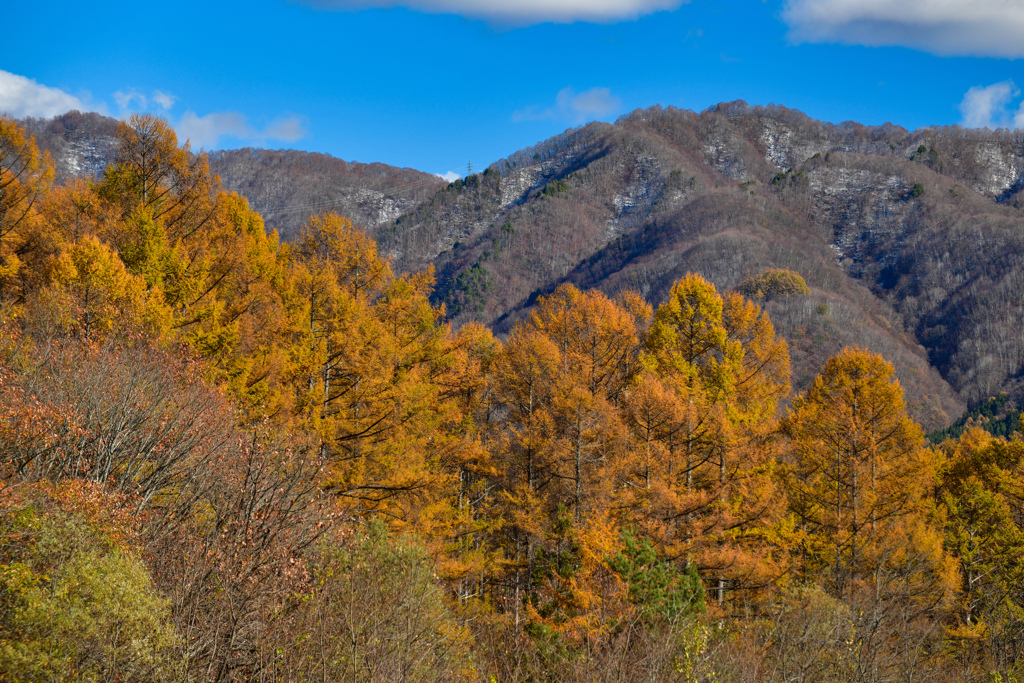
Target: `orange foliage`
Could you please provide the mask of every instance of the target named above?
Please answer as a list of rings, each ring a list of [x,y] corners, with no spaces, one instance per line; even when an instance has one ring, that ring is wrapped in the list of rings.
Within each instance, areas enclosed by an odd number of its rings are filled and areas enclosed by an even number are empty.
[[[829,575],[833,589],[842,594],[859,581],[877,585],[893,576],[912,584],[923,600],[943,600],[953,573],[932,520],[931,495],[935,485],[936,453],[924,447],[922,430],[907,416],[902,389],[893,375],[893,366],[878,356],[858,349],[848,349],[828,362],[808,392],[796,398],[784,426],[793,450],[793,464],[786,479],[792,507],[800,525],[806,572]]]
[[[939,461],[909,417],[889,363],[854,349],[829,361],[809,391],[795,399],[780,434],[777,411],[790,392],[789,353],[764,310],[738,293],[721,294],[698,274],[682,278],[656,312],[635,292],[617,298],[564,285],[547,295],[501,344],[480,324],[453,330],[432,298],[434,271],[397,274],[367,233],[333,212],[312,217],[295,244],[281,244],[242,197],[220,191],[203,155],[194,155],[159,118],[137,115],[120,125],[118,159],[99,183],[77,182],[51,191],[49,162],[9,119],[0,119],[5,195],[0,212],[0,481],[3,506],[28,490],[109,530],[114,543],[129,545],[144,533],[129,508],[152,511],[145,533],[158,551],[156,575],[181,604],[182,628],[196,630],[208,607],[217,625],[202,635],[208,653],[229,642],[232,661],[245,659],[236,612],[271,614],[308,585],[303,553],[342,515],[351,521],[376,518],[425,540],[440,576],[467,617],[496,611],[519,638],[525,630],[604,647],[642,612],[614,564],[628,529],[674,571],[698,571],[724,614],[739,603],[732,595],[763,597],[795,563],[804,578],[827,579],[837,594],[871,582],[902,585],[907,600],[945,601],[953,575],[931,498]],[[1017,475],[970,459],[993,448],[963,442],[946,474],[950,490],[969,481],[1018,496]],[[200,549],[180,568],[165,554],[184,546]]]

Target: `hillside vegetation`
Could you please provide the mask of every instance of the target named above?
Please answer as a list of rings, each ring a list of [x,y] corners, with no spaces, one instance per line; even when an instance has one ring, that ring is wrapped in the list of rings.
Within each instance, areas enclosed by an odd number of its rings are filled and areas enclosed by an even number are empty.
[[[805,681],[1015,680],[1024,674],[1024,520],[1021,516],[1024,441],[971,429],[932,448],[908,408],[931,400],[899,382],[894,365],[880,354],[850,345],[827,358],[802,391],[792,391],[791,352],[804,354],[777,331],[775,318],[799,319],[789,301],[829,293],[828,306],[883,305],[855,288],[822,289],[820,274],[776,268],[740,278],[727,290],[699,273],[682,273],[651,306],[652,289],[606,292],[565,282],[537,295],[501,341],[479,323],[446,321],[432,269],[402,267],[388,255],[427,233],[393,230],[384,249],[349,220],[331,211],[312,216],[294,240],[283,243],[241,196],[221,189],[205,154],[193,154],[158,117],[134,116],[117,127],[115,161],[97,179],[55,184],[52,161],[16,121],[0,119],[0,677],[10,681]],[[506,176],[492,169],[422,206],[470,209],[465,197],[500,190]],[[533,188],[538,215],[572,209],[572,175]],[[713,195],[741,211],[759,196],[730,186]],[[522,248],[529,234],[515,219],[504,251]]]
[[[224,187],[247,198],[252,205],[285,240],[295,239],[310,216],[327,211],[338,212],[362,227],[370,230],[393,221],[436,193],[447,183],[437,176],[409,169],[402,169],[379,163],[368,164],[344,161],[322,154],[280,150],[276,151],[248,148],[215,152],[210,155],[211,172],[219,176]]]
[[[1024,233],[1020,194],[1024,176],[1024,143],[1019,133],[967,131],[959,128],[925,129],[910,133],[895,126],[828,125],[781,107],[750,107],[741,102],[720,105],[702,113],[657,108],[635,111],[612,125],[596,123],[566,133],[493,164],[485,173],[457,183],[377,234],[382,246],[411,270],[433,263],[439,274],[438,298],[458,320],[480,320],[506,332],[541,295],[566,282],[614,293],[633,288],[655,303],[663,299],[672,283],[686,272],[699,272],[724,290],[775,267],[799,272],[811,293],[776,299],[765,304],[793,348],[796,387],[805,388],[825,358],[852,343],[891,357],[905,386],[913,388],[913,414],[931,428],[944,426],[959,415],[965,402],[972,405],[1004,391],[1019,402],[1024,355],[1019,300]]]
[[[476,320],[505,335],[541,296],[565,282],[614,294],[625,289],[637,290],[653,305],[664,299],[671,284],[687,272],[698,272],[725,291],[776,267],[798,273],[810,290],[763,301],[793,351],[794,387],[805,390],[826,359],[851,344],[889,357],[910,394],[910,412],[929,430],[944,428],[970,408],[1004,392],[1013,407],[1021,402],[1024,350],[1017,330],[1022,194],[1024,183],[1024,143],[1016,133],[943,128],[908,131],[892,126],[828,125],[782,107],[751,107],[736,101],[699,113],[657,107],[633,112],[613,125],[593,123],[522,150],[475,175],[444,187],[436,177],[378,164],[354,164],[317,154],[259,150],[218,151],[209,162],[225,188],[241,193],[286,242],[294,239],[305,221],[320,210],[335,210],[371,233],[398,269],[413,272],[433,264],[438,279],[433,299],[457,325]],[[98,174],[113,157],[112,119],[72,113],[49,122],[29,122],[59,164]]]
[[[386,224],[431,196],[446,184],[439,176],[379,163],[348,162],[323,154],[296,151],[245,148],[219,151],[206,156],[211,172],[219,177],[223,188],[243,195],[261,215],[269,228],[277,231],[284,240],[295,239],[309,217],[325,211],[334,211],[346,216],[366,229]],[[116,157],[118,120],[97,114],[74,111],[51,119],[28,119],[22,122],[35,138],[40,149],[50,154],[59,182],[100,178]]]

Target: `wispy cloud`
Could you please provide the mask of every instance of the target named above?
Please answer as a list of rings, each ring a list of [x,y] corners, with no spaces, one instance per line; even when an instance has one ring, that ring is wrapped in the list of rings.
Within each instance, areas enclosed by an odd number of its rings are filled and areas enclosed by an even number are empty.
[[[188,139],[194,148],[212,149],[218,147],[222,139],[227,138],[246,144],[264,145],[269,141],[293,142],[302,138],[307,134],[306,121],[301,117],[290,114],[277,117],[261,128],[251,126],[244,114],[233,111],[212,112],[201,116],[190,109],[183,113],[174,128],[182,140]],[[173,109],[179,98],[171,93],[157,89],[146,93],[133,88],[114,92],[113,97],[123,117],[133,112],[159,109],[164,117]]]
[[[1004,81],[987,86],[976,86],[969,89],[960,104],[963,125],[972,128],[1024,128],[1024,102],[1015,111],[1013,109],[1013,102],[1021,93],[1012,81]]]
[[[305,120],[299,116],[293,115],[275,118],[261,133],[257,133],[254,137],[261,138],[279,140],[289,142],[294,142],[306,136],[307,132]]]
[[[200,117],[192,111],[186,111],[176,129],[179,138],[188,139],[195,148],[214,148],[221,137],[234,137],[243,139],[248,136],[249,130],[244,116],[235,112],[215,112]]]
[[[145,110],[148,106],[148,100],[145,95],[132,88],[125,91],[116,91],[113,95],[114,100],[122,112],[136,110]]]
[[[18,118],[27,117],[50,118],[67,112],[74,109],[81,111],[97,111],[106,114],[106,109],[102,103],[92,104],[87,97],[83,99],[56,88],[45,86],[31,79],[5,71],[0,70],[0,111]]]
[[[246,143],[264,145],[270,140],[293,142],[302,138],[308,133],[304,119],[296,115],[287,115],[276,118],[262,129],[252,128],[243,114],[236,112],[215,112],[201,116],[190,110],[185,112],[175,129],[180,139],[189,139],[193,147],[211,149],[217,147],[222,138],[232,138]]]
[[[152,96],[152,100],[162,109],[166,111],[171,109],[178,98],[171,94],[158,90],[154,90]]]
[[[579,21],[604,23],[636,19],[641,16],[663,10],[674,10],[689,0],[304,0],[306,4],[322,9],[353,10],[377,8],[402,7],[427,13],[460,15],[472,19],[480,19],[493,24],[509,26],[524,26],[548,22],[559,23],[570,23]]]
[[[561,90],[556,97],[555,105],[551,107],[531,106],[515,111],[511,117],[515,122],[549,119],[582,123],[589,120],[604,118],[620,110],[622,105],[621,99],[611,93],[610,88],[598,87],[577,94],[570,86]]]
[[[790,28],[790,39],[796,42],[833,42],[871,46],[904,46],[940,55],[963,55],[1009,57],[1024,57],[1024,3],[1019,0],[788,0],[781,16]]]
[[[113,98],[123,114],[136,111],[145,111],[151,109],[152,105],[164,111],[168,111],[173,108],[174,104],[178,99],[175,95],[159,90],[153,90],[149,96],[133,87],[113,93]]]
[[[461,178],[459,174],[453,171],[449,171],[443,174],[434,174],[450,183]]]

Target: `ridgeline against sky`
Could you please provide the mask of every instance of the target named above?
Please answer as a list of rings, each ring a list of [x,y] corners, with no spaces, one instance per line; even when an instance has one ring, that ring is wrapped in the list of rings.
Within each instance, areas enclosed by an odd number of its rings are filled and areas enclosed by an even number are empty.
[[[378,161],[434,173],[466,175],[468,161],[480,168],[510,152],[589,120],[611,120],[633,109],[658,104],[701,110],[717,102],[741,99],[756,104],[782,103],[825,121],[891,122],[906,128],[959,123],[974,127],[1021,126],[1019,83],[1024,83],[1024,13],[1019,4],[986,0],[979,2],[804,0],[731,1],[627,0],[524,2],[480,0],[260,0],[242,5],[184,0],[174,10],[119,1],[85,14],[76,3],[16,3],[5,11],[10,26],[41,27],[58,38],[39,50],[37,31],[9,31],[0,63],[0,110],[16,117],[49,117],[71,109],[94,110],[119,118],[142,110],[166,116],[194,148],[293,147],[365,162]]]

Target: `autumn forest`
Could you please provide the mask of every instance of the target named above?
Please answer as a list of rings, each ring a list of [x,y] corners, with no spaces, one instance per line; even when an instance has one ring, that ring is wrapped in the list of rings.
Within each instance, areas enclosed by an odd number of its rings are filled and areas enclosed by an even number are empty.
[[[1024,480],[1024,440],[970,428],[935,445],[926,440],[888,358],[853,346],[827,360],[804,392],[792,390],[789,349],[765,310],[766,302],[808,291],[799,272],[771,268],[724,292],[696,272],[679,279],[656,306],[626,288],[617,297],[567,284],[541,296],[506,336],[472,321],[455,326],[434,294],[435,271],[399,272],[367,233],[336,212],[313,215],[294,238],[282,241],[240,195],[223,190],[205,154],[194,154],[159,117],[139,114],[118,125],[116,159],[99,178],[56,183],[53,161],[15,119],[0,119],[0,681],[464,681],[468,682],[1019,681],[1024,673]]]

